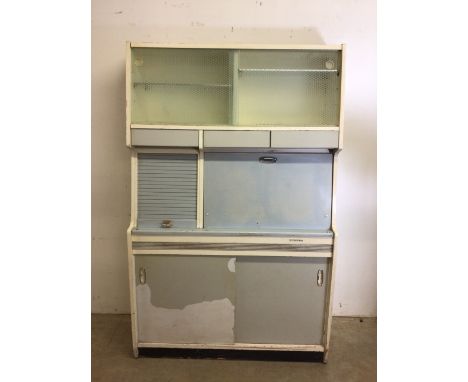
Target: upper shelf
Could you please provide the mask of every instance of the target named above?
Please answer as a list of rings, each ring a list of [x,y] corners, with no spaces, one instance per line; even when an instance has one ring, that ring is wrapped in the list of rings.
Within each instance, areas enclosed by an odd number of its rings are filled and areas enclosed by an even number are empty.
[[[304,73],[338,73],[338,69],[294,69],[274,68],[239,68],[238,71],[241,72],[283,72]]]
[[[228,88],[232,86],[233,85],[228,84],[196,83],[178,83],[172,82],[174,83],[168,82],[134,82],[133,85],[134,88],[141,86],[145,87],[145,90],[149,90],[152,86],[183,86],[209,88]]]

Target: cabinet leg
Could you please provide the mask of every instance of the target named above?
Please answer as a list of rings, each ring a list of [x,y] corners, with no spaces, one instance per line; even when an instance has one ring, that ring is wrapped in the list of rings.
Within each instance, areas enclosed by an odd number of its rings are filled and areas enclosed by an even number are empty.
[[[323,363],[326,364],[328,363],[328,350],[325,350],[323,356]]]

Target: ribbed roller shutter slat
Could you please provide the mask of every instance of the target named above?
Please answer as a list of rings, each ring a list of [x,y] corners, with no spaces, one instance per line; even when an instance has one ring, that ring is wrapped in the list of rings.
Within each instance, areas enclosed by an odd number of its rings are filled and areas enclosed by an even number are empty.
[[[138,161],[138,226],[142,228],[161,228],[162,220],[171,220],[173,227],[196,228],[197,174],[197,155],[139,154]]]

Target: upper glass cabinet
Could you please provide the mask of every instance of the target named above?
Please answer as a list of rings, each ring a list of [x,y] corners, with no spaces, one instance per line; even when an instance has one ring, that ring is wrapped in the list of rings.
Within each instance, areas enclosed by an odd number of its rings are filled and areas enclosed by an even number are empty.
[[[131,52],[131,77],[130,84],[131,116],[130,123],[139,125],[254,126],[338,126],[340,118],[341,62],[341,50],[335,49],[313,50],[299,50],[164,48],[132,47]]]
[[[230,95],[232,91],[232,82],[229,69],[229,54],[228,50],[133,48],[132,53],[132,123],[141,124],[223,125],[229,124],[229,113]]]
[[[338,51],[268,51],[255,50],[251,51],[240,51],[239,56],[238,81],[238,125],[317,126],[337,126],[339,121],[340,75],[341,58]]]

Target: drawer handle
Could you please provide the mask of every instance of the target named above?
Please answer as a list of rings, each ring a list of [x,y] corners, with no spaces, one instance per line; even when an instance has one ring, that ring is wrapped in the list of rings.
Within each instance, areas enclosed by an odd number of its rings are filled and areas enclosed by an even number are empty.
[[[146,282],[146,272],[145,268],[140,268],[139,271],[139,278],[140,284],[145,284]]]
[[[275,163],[277,162],[277,158],[276,157],[268,156],[264,156],[259,158],[259,161],[265,163]]]
[[[323,284],[323,270],[319,270],[317,273],[317,284],[318,286],[322,286]]]

